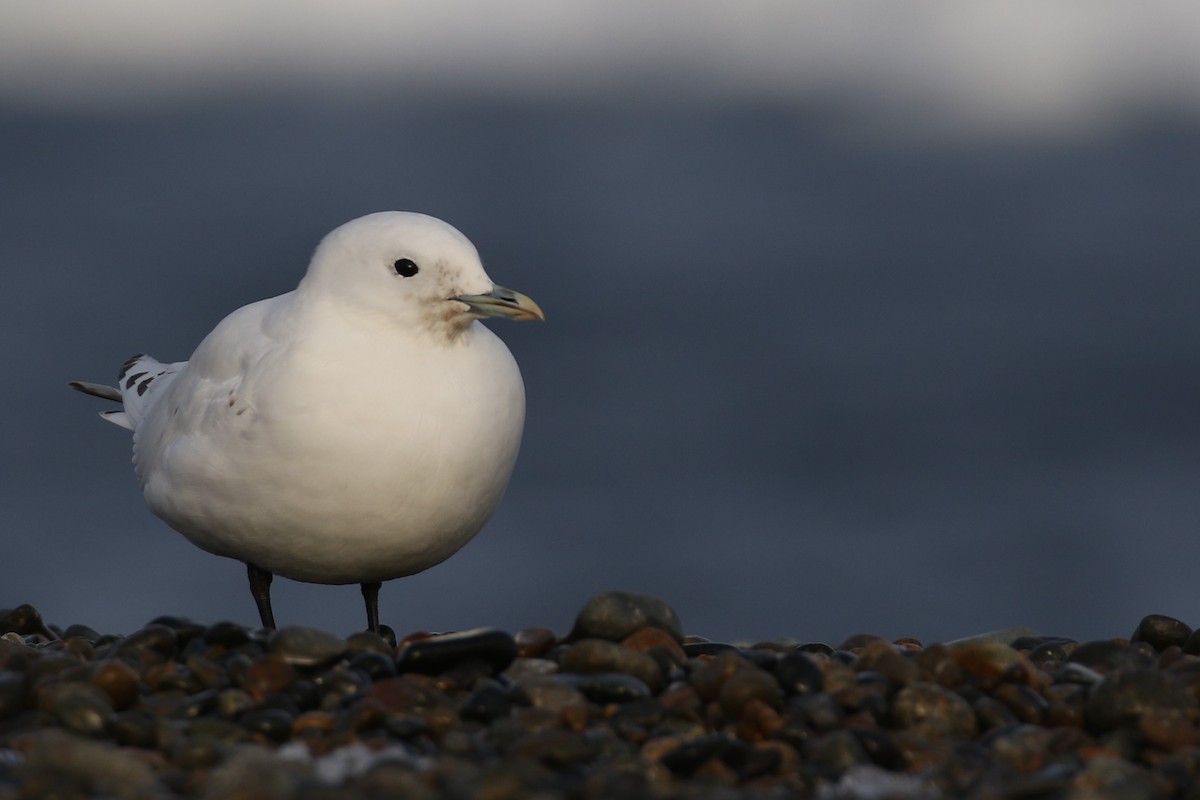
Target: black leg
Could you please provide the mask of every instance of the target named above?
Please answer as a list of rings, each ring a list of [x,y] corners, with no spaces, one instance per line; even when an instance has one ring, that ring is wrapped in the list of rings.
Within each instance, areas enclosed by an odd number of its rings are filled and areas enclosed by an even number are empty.
[[[270,597],[270,587],[273,578],[273,574],[252,564],[247,563],[250,588],[259,612],[262,626],[268,629],[276,628],[272,611]]]
[[[365,582],[361,584],[361,589],[366,607],[368,630],[375,633],[379,633],[378,598],[378,594],[381,586],[381,582]]]

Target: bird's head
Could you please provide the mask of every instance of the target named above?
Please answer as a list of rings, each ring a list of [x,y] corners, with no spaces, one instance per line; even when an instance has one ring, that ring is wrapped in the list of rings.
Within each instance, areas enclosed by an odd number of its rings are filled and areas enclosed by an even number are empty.
[[[346,223],[327,234],[318,247],[298,291],[298,296],[333,301],[348,313],[382,315],[400,326],[418,328],[454,339],[479,318],[498,317],[519,320],[545,319],[540,307],[527,296],[494,284],[485,272],[475,247],[460,231],[436,218],[418,213],[391,211],[369,214]]]

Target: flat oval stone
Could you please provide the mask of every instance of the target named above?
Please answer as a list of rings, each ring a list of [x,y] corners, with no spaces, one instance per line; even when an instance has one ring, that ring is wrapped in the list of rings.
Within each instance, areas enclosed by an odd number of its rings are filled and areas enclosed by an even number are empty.
[[[347,641],[340,637],[315,629],[298,626],[290,626],[278,630],[268,640],[268,652],[280,655],[286,663],[296,666],[309,667],[326,665],[338,660],[349,648]]]
[[[466,661],[479,661],[485,663],[495,672],[504,671],[517,657],[517,646],[512,636],[503,630],[492,628],[479,628],[461,632],[439,635],[412,641],[402,647],[396,657],[397,671],[402,672],[415,672],[427,674],[440,673]]]
[[[84,694],[67,694],[57,700],[50,710],[64,727],[75,732],[87,735],[97,734],[104,730],[107,718],[112,712],[112,705],[95,696]]]
[[[652,696],[652,692],[644,682],[632,676],[621,673],[598,673],[594,674],[560,675],[553,678],[576,688],[592,702],[603,704],[612,702],[621,703]]]
[[[684,639],[681,623],[674,609],[660,599],[644,594],[619,591],[610,591],[595,596],[588,601],[578,615],[569,639],[596,638],[619,642],[643,627],[652,626],[664,630],[682,645]]]

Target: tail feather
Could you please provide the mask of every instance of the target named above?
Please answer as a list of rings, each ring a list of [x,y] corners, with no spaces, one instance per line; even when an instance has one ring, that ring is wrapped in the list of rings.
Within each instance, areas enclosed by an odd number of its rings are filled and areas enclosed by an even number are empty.
[[[101,384],[78,381],[70,381],[67,385],[71,388],[85,394],[116,402],[122,402],[122,397],[120,392],[117,388]]]
[[[125,411],[112,410],[112,411],[99,412],[99,416],[105,420],[133,432],[134,426]]]
[[[118,377],[120,388],[80,381],[71,381],[66,385],[85,394],[123,404],[121,409],[101,412],[100,416],[107,421],[129,430],[134,430],[144,411],[152,385],[157,391],[166,387],[186,362],[175,364],[163,364],[144,354],[137,354],[123,364]]]

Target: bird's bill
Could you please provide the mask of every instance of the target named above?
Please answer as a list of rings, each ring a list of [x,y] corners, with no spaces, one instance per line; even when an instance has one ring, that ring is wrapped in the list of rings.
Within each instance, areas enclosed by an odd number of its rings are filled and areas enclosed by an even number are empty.
[[[490,293],[474,295],[459,295],[453,298],[468,305],[473,313],[482,317],[496,317],[517,320],[544,320],[544,314],[535,301],[522,293],[496,285]]]

